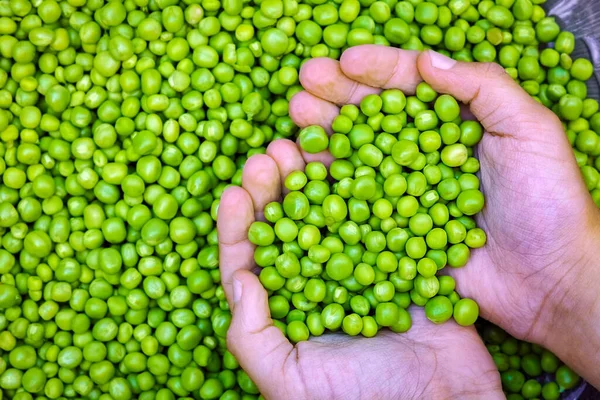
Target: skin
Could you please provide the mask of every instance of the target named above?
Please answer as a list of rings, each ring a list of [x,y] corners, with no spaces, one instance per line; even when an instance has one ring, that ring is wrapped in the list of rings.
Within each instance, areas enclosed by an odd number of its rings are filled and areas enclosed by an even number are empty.
[[[463,109],[463,118],[476,117],[487,131],[477,149],[481,165],[481,189],[486,197],[486,205],[477,218],[478,225],[487,233],[488,241],[485,247],[473,251],[468,267],[450,271],[462,296],[473,298],[479,303],[482,316],[521,339],[538,343],[549,349],[595,386],[600,386],[600,374],[594,366],[600,361],[600,337],[593,323],[600,315],[600,298],[592,284],[600,273],[594,267],[600,230],[600,213],[593,203],[585,187],[560,122],[553,113],[537,103],[496,64],[459,63],[431,52],[420,53],[367,45],[348,49],[339,60],[315,59],[304,64],[299,78],[305,90],[290,101],[290,116],[301,127],[318,124],[328,129],[342,104],[358,104],[365,95],[393,87],[412,95],[423,79],[437,92],[450,94],[470,107]],[[301,154],[290,142],[281,141],[271,144],[266,155],[254,156],[244,168],[243,188],[228,188],[221,201],[219,219],[222,272],[225,290],[233,310],[233,323],[228,338],[233,352],[267,397],[280,397],[288,393],[302,393],[306,397],[369,397],[430,398],[441,392],[443,397],[478,395],[453,386],[459,381],[469,388],[487,387],[486,398],[503,395],[498,391],[497,374],[490,371],[479,340],[467,339],[470,330],[448,323],[435,328],[416,311],[412,329],[404,335],[380,334],[374,339],[340,338],[332,334],[293,346],[271,325],[265,292],[252,272],[252,246],[246,239],[247,228],[255,218],[262,220],[262,209],[267,202],[279,199],[282,178],[311,160],[332,161],[330,154]],[[429,382],[408,374],[401,385],[388,385],[385,371],[410,365],[405,362],[391,365],[386,358],[390,341],[404,343],[394,352],[404,357],[411,353],[421,367],[418,377],[430,370],[444,371],[447,386],[439,393],[440,379]],[[417,343],[436,329],[453,338],[453,348],[459,349],[455,357],[438,348],[434,353]],[[327,376],[329,362],[366,365],[373,363],[372,368],[323,380]],[[360,352],[343,351],[355,343]],[[470,372],[459,380],[452,374]],[[478,359],[465,362],[465,353]],[[434,343],[443,344],[439,335]],[[417,371],[408,367],[407,374]],[[377,371],[372,377],[367,371]]]

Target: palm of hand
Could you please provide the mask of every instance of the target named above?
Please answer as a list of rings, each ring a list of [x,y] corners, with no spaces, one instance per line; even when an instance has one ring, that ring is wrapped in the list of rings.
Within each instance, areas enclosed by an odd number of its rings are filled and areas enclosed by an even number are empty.
[[[461,327],[451,322],[439,326],[433,324],[425,318],[422,310],[411,310],[413,317],[413,326],[406,334],[395,334],[388,330],[380,331],[375,338],[352,337],[339,333],[329,334],[297,344],[287,358],[281,384],[274,385],[274,389],[286,392],[267,393],[267,397],[276,398],[339,399],[368,399],[483,398],[493,398],[499,391],[499,379],[497,370],[474,329]]]

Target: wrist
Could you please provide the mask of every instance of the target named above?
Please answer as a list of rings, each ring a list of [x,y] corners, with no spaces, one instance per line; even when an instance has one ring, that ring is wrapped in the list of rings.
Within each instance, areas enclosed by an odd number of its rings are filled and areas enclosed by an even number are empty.
[[[600,292],[597,288],[600,281],[600,213],[594,208],[590,213],[586,226],[580,229],[580,239],[567,256],[561,258],[560,267],[566,272],[546,298],[547,306],[541,308],[538,322],[531,336],[533,340],[556,354],[560,359],[578,372],[594,385],[600,384],[600,374],[594,372],[600,359],[600,327],[597,322],[600,318]]]

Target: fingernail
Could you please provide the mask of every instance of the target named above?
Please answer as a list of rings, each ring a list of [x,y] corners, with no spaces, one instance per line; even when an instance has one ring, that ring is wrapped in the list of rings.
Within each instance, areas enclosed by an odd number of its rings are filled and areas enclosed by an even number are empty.
[[[453,67],[456,63],[456,61],[439,53],[430,50],[429,55],[431,59],[431,63],[433,67],[438,69],[447,70]]]
[[[241,298],[243,286],[240,280],[234,279],[233,282],[233,299],[234,303],[238,303]]]

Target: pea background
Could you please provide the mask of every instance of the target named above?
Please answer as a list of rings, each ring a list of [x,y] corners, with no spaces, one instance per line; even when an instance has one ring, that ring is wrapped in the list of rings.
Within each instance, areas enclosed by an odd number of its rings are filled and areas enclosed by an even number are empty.
[[[455,51],[455,59],[501,61],[532,95],[546,93],[545,101],[567,121],[567,132],[591,194],[600,203],[597,151],[599,120],[595,103],[586,99],[585,86],[564,73],[597,39],[598,7],[592,1],[549,1],[543,5],[579,38],[571,57],[558,56],[560,67],[547,75],[552,84],[543,90],[533,73],[554,64],[556,54],[548,53],[536,64],[532,48],[524,51],[529,59],[502,52],[490,44],[505,38],[500,29],[509,27],[510,17],[501,9],[489,17],[497,26],[465,31],[464,45],[474,44],[468,51],[461,51],[464,36],[455,28],[447,35],[434,22],[435,11],[428,5],[414,14],[419,25],[397,19],[386,25],[393,13],[383,3],[346,2],[336,24],[332,4],[261,1],[243,4],[237,1],[175,2],[170,0],[106,2],[100,0],[34,1],[10,0],[0,5],[0,387],[8,398],[101,396],[104,394],[116,399],[135,397],[147,399],[186,396],[188,393],[203,399],[259,397],[256,389],[234,358],[227,352],[224,340],[230,317],[219,278],[216,223],[220,195],[229,183],[240,185],[241,171],[247,157],[263,152],[267,143],[279,137],[294,137],[298,133],[288,114],[288,100],[299,91],[298,70],[303,59],[324,55],[339,58],[344,46],[373,42],[420,48],[415,36],[418,32],[421,44]],[[513,38],[526,41],[532,37],[525,25],[512,32]],[[580,61],[573,77],[585,80],[590,66]],[[572,40],[567,34],[557,47],[566,54],[572,51]],[[587,98],[598,98],[597,85],[589,80]],[[400,16],[409,18],[412,2],[402,2]],[[479,16],[470,10],[464,17],[474,26]],[[348,320],[346,330],[356,329],[356,321]],[[438,10],[437,22],[450,14]],[[340,312],[338,306],[327,311],[334,317]],[[297,339],[306,339],[306,332],[301,327]],[[591,50],[588,57],[598,62],[598,54]],[[345,291],[330,294],[341,301]],[[462,6],[452,1],[451,13]],[[398,120],[387,121],[392,129]]]

